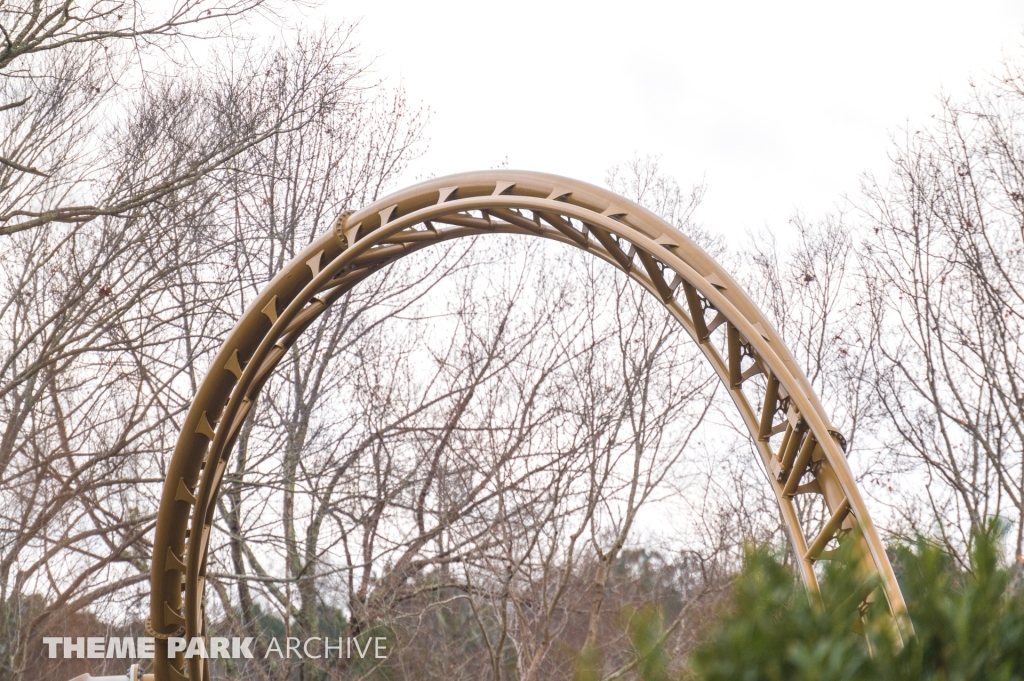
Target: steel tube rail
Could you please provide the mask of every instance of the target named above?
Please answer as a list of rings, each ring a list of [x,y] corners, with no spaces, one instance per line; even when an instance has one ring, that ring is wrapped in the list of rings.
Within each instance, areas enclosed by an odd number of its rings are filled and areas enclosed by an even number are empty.
[[[550,239],[588,251],[617,267],[650,292],[687,331],[727,389],[750,434],[785,523],[803,580],[813,595],[819,591],[813,562],[831,558],[827,545],[849,535],[861,570],[879,585],[872,597],[885,598],[897,636],[905,642],[913,631],[895,576],[844,454],[845,441],[832,424],[810,384],[774,328],[734,280],[696,244],[655,214],[613,193],[585,183],[542,173],[500,170],[460,174],[420,183],[339,218],[332,229],[312,242],[273,279],[246,310],[219,350],[191,405],[168,468],[157,519],[151,575],[151,612],[146,629],[157,638],[155,680],[210,679],[205,659],[166,658],[168,636],[204,637],[203,591],[215,502],[234,440],[262,387],[289,346],[332,302],[372,273],[421,248],[450,239],[493,233],[513,233]],[[831,518],[809,541],[794,508],[794,495],[820,494]]]

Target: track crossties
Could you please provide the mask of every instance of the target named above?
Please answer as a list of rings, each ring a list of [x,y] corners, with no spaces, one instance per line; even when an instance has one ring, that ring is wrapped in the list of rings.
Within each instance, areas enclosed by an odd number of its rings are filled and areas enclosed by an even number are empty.
[[[159,640],[154,672],[158,681],[210,678],[204,659],[165,658],[167,636],[205,636],[203,603],[208,547],[216,501],[232,445],[260,390],[290,346],[327,307],[370,274],[419,249],[451,239],[495,233],[518,234],[554,240],[584,250],[616,266],[654,295],[687,331],[727,389],[748,430],[776,498],[808,590],[818,592],[813,562],[832,559],[837,541],[852,541],[862,573],[881,585],[871,597],[886,599],[897,634],[905,641],[912,631],[898,584],[844,455],[845,440],[830,422],[812,388],[770,323],[726,272],[687,237],[649,211],[601,188],[556,176],[518,171],[487,171],[445,177],[408,188],[357,211],[344,214],[278,274],[243,315],[228,336],[197,393],[178,440],[167,474],[158,516],[151,581],[151,614],[146,627]],[[799,495],[817,495],[825,505],[828,517],[821,528],[804,528],[792,502]]]

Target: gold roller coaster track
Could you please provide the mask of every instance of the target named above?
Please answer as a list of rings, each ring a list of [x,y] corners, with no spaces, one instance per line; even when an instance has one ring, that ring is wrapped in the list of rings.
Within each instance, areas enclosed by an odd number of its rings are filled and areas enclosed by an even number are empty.
[[[204,585],[215,504],[233,443],[261,388],[296,338],[333,302],[372,273],[421,248],[454,238],[500,233],[538,236],[581,248],[618,267],[657,298],[697,344],[729,392],[755,444],[787,528],[803,580],[813,595],[819,590],[813,562],[833,558],[832,541],[850,537],[861,569],[881,585],[872,597],[885,598],[897,634],[904,642],[913,632],[895,576],[844,454],[845,440],[830,421],[809,382],[770,323],[730,276],[696,244],[656,215],[622,197],[586,183],[540,173],[499,170],[455,175],[420,183],[339,218],[333,229],[317,238],[266,286],[229,334],[197,392],[178,439],[165,480],[157,519],[151,575],[151,614],[146,627],[156,638],[155,681],[210,678],[210,669],[203,658],[166,657],[168,636],[204,637]],[[793,504],[795,495],[821,495],[829,517],[814,537],[805,533]]]

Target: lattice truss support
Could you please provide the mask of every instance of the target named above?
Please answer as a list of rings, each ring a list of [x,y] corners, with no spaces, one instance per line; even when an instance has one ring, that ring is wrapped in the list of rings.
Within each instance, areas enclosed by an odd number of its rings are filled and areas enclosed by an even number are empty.
[[[374,272],[419,249],[450,239],[496,233],[538,236],[581,248],[617,267],[655,296],[696,342],[730,394],[752,438],[785,522],[803,579],[812,595],[819,590],[813,562],[834,558],[836,542],[851,541],[865,579],[875,578],[880,586],[869,598],[883,598],[892,616],[894,632],[904,641],[913,633],[897,581],[844,455],[845,439],[832,425],[810,384],[772,326],[730,276],[699,247],[659,217],[621,197],[591,185],[551,175],[514,171],[486,171],[451,176],[416,185],[338,219],[332,230],[319,237],[277,275],[242,316],[214,360],[189,411],[170,464],[161,499],[154,544],[149,632],[157,637],[156,680],[209,679],[209,669],[200,658],[166,660],[166,637],[205,635],[203,601],[208,547],[218,493],[233,443],[260,390],[295,339],[334,301]],[[818,495],[827,509],[827,520],[818,532],[806,534],[793,502],[799,495]]]

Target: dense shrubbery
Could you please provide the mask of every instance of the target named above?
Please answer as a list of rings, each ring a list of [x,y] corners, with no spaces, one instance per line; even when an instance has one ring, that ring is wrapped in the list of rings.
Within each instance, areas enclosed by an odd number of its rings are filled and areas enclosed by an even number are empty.
[[[851,570],[840,563],[828,564],[823,584],[825,609],[816,608],[776,555],[764,550],[751,551],[722,621],[693,656],[690,666],[696,678],[708,681],[784,680],[953,679],[987,681],[1024,679],[1024,592],[1014,580],[1013,571],[999,564],[998,527],[993,523],[986,532],[975,533],[969,568],[962,568],[936,547],[925,540],[895,549],[895,563],[916,631],[916,639],[900,650],[886,634],[886,622],[881,612],[868,612],[861,624],[857,607],[864,588],[857,584]]]
[[[1006,567],[1000,563],[999,526],[994,523],[974,535],[969,567],[959,565],[934,544],[923,539],[893,549],[893,560],[917,635],[906,647],[897,644],[884,606],[877,602],[862,615],[860,605],[872,586],[858,580],[854,571],[843,561],[828,562],[823,573],[821,605],[814,602],[777,553],[763,548],[751,549],[719,619],[702,644],[686,659],[671,660],[666,650],[662,617],[654,607],[629,613],[627,629],[636,658],[629,670],[641,681],[925,681],[1007,681],[1024,679],[1024,587],[1020,579],[1021,567]],[[599,651],[582,651],[575,680],[603,679]]]

